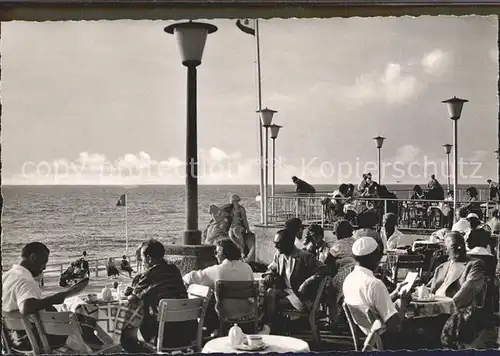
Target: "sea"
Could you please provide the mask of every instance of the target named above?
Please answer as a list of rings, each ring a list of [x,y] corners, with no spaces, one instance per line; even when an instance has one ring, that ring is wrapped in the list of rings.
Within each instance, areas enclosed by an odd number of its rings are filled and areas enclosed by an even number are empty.
[[[125,193],[125,188],[118,186],[2,186],[3,205],[1,230],[2,240],[2,270],[8,269],[14,263],[19,261],[22,247],[28,242],[37,241],[45,243],[51,251],[49,263],[64,263],[74,260],[85,250],[91,259],[122,255],[125,251],[126,226],[131,253],[146,239],[155,238],[166,244],[180,244],[185,224],[185,186],[163,185],[159,186],[146,185],[127,188],[127,208],[116,206],[120,196]],[[259,185],[200,185],[199,190],[199,226],[201,231],[209,220],[208,208],[210,204],[222,204],[228,202],[231,194],[238,194],[242,199],[241,204],[245,205],[250,225],[258,223],[260,214],[260,203],[255,199],[259,192]],[[413,186],[399,184],[387,187],[401,198],[408,198],[408,192]],[[293,185],[278,185],[275,190],[277,194],[294,191]],[[338,186],[332,185],[315,186],[318,191],[332,192]]]

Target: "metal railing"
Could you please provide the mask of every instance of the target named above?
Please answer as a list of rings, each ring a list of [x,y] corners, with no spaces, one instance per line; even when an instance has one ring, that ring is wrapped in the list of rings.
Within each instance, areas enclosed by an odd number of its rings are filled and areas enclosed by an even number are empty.
[[[64,262],[47,264],[47,265],[43,275],[48,276],[58,274],[62,274],[77,258],[75,260],[70,262]],[[88,259],[90,274],[94,273],[97,278],[99,275],[99,271],[106,271],[106,268],[109,257],[105,258]],[[127,255],[127,258],[131,266],[137,266],[136,256],[134,255]],[[119,256],[109,256],[115,260],[115,262],[121,260],[123,255]]]
[[[352,210],[356,215],[366,210],[372,210],[378,214],[378,224],[381,225],[383,215],[388,212],[394,212],[398,217],[398,226],[403,229],[418,230],[435,230],[445,227],[451,227],[453,220],[453,202],[445,200],[422,200],[400,199],[368,198],[358,198],[352,199],[333,210],[326,203],[326,196],[310,195],[306,196],[282,195],[269,197],[271,203],[268,212],[268,225],[283,225],[286,220],[295,217],[300,218],[306,226],[314,222],[326,228],[330,227],[345,214],[346,210]],[[492,201],[476,201],[475,203],[480,206],[479,215],[481,215],[484,223],[491,217],[492,210],[499,208],[499,203]],[[462,201],[457,203],[458,208],[466,205],[470,202]],[[329,198],[334,203],[335,201]]]

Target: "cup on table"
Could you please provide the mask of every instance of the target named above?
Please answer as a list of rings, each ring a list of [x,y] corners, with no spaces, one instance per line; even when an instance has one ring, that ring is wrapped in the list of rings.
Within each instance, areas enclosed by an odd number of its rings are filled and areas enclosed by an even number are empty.
[[[430,289],[427,287],[423,285],[416,288],[418,298],[421,299],[425,299],[430,297]]]
[[[263,343],[262,336],[260,335],[247,335],[247,338],[248,346],[252,348],[260,347]]]
[[[87,294],[87,297],[90,302],[97,302],[98,300],[98,295],[94,293],[90,293],[92,294]]]

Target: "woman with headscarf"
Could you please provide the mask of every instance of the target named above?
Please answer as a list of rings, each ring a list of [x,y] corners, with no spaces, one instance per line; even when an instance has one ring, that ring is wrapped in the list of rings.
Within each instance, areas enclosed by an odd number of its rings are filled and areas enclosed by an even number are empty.
[[[230,203],[227,207],[231,224],[229,231],[229,236],[232,241],[239,247],[241,251],[243,256],[245,255],[245,235],[251,233],[247,218],[246,209],[239,203],[241,199],[237,194],[233,194],[230,198]]]

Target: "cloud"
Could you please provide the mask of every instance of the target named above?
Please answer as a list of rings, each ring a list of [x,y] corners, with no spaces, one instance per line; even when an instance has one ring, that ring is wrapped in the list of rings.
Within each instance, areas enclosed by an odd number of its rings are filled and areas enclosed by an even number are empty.
[[[185,164],[183,159],[173,156],[165,160],[155,160],[146,152],[140,150],[139,154],[127,153],[113,161],[101,153],[81,152],[76,159],[59,158],[51,161],[27,162],[22,166],[20,174],[15,174],[11,177],[6,177],[6,184],[104,184],[108,185],[145,184],[185,184]],[[239,151],[228,153],[216,147],[200,150],[198,169],[198,176],[200,184],[219,184],[223,183],[238,184],[250,184],[258,179],[258,168],[256,159],[243,157]]]
[[[442,72],[442,71],[450,61],[450,56],[446,53],[440,49],[434,49],[434,50],[424,55],[421,61],[421,65],[423,66],[425,72],[431,74],[436,74]]]
[[[468,160],[474,162],[481,162],[488,158],[488,155],[491,155],[491,153],[487,151],[483,150],[473,150]]]
[[[364,75],[357,78],[355,85],[346,88],[344,92],[347,98],[353,100],[382,100],[389,104],[401,104],[405,102],[417,92],[418,86],[418,82],[416,77],[410,74],[405,74],[402,69],[402,65],[395,63],[388,63],[382,75],[373,75],[375,74]]]
[[[415,146],[411,145],[406,145],[397,149],[396,153],[396,157],[394,159],[395,162],[408,163],[414,162],[420,160],[422,157],[423,153],[421,149]]]

